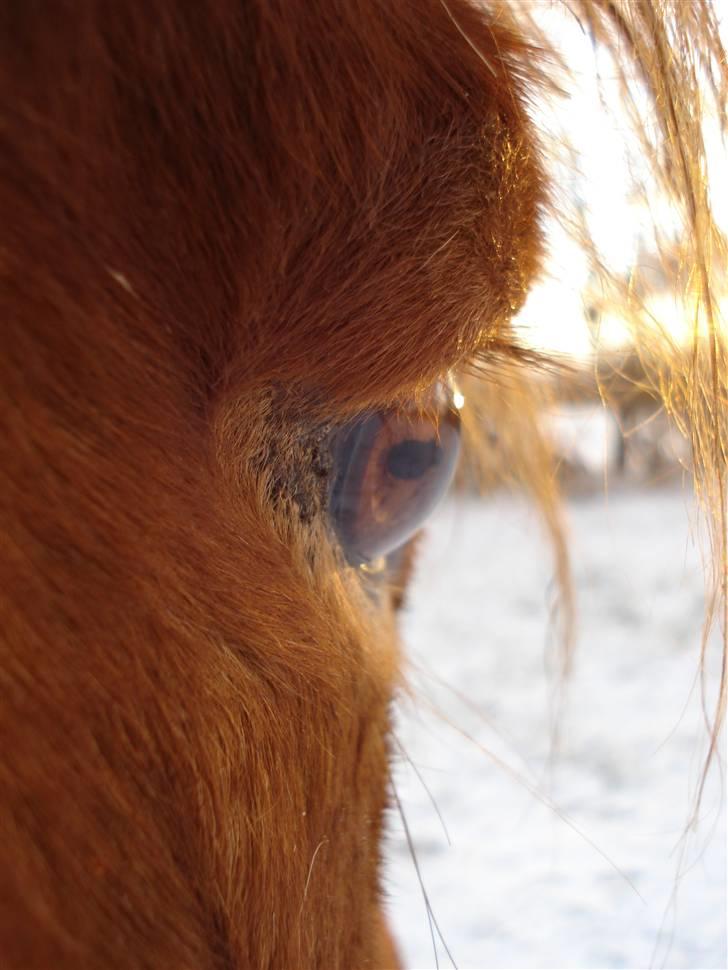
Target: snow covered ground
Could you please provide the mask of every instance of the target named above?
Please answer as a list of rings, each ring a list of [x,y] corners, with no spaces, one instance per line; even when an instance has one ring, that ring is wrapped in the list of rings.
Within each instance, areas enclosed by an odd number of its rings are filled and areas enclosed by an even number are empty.
[[[400,701],[396,733],[400,747],[395,783],[435,920],[456,965],[462,968],[709,968],[726,967],[726,811],[720,770],[710,772],[697,827],[682,841],[705,752],[706,734],[695,677],[704,602],[700,555],[690,536],[688,498],[678,491],[620,492],[571,502],[568,507],[580,632],[571,679],[562,703],[557,747],[553,747],[554,647],[549,641],[548,618],[554,595],[549,554],[535,510],[512,498],[450,502],[433,519],[403,623],[413,692]],[[407,967],[430,968],[452,964],[436,931],[434,948],[422,894],[400,817],[392,812],[387,880],[391,919]],[[709,655],[708,695],[714,699],[719,667],[717,638]]]

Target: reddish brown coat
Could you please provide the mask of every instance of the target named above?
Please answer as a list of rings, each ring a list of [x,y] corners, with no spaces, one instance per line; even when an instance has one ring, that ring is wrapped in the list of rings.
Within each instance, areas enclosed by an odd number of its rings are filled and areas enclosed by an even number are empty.
[[[358,968],[391,966],[396,961],[381,913],[380,841],[388,790],[388,710],[399,668],[392,617],[373,613],[354,576],[340,568],[321,514],[299,523],[286,481],[307,475],[307,432],[363,408],[406,399],[463,360],[499,329],[519,303],[539,260],[540,169],[508,56],[518,41],[461,0],[351,0],[172,2],[6,3],[0,28],[0,313],[1,317],[0,557],[0,963],[9,970],[105,968]]]

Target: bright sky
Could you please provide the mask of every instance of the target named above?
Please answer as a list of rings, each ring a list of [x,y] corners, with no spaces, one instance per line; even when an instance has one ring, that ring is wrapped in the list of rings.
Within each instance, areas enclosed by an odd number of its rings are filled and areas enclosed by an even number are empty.
[[[562,132],[578,153],[577,168],[570,157],[556,167],[557,199],[564,199],[564,212],[573,207],[575,196],[584,203],[594,240],[611,268],[626,273],[633,266],[637,255],[639,226],[642,222],[644,238],[649,239],[651,226],[648,214],[625,195],[639,173],[639,157],[627,158],[624,135],[618,129],[618,116],[606,111],[602,103],[618,105],[619,97],[608,57],[596,51],[574,18],[566,17],[550,5],[544,5],[543,24],[564,51],[577,83],[570,82],[568,98],[540,107],[535,120],[549,132]],[[547,231],[550,257],[545,278],[533,291],[515,324],[523,341],[553,353],[581,357],[590,355],[592,341],[584,312],[583,293],[589,278],[585,254],[563,228],[553,223]],[[712,201],[717,220],[728,231],[728,156],[716,123],[706,123],[705,134]],[[666,296],[654,304],[655,314],[678,341],[687,338],[691,324],[673,299]],[[623,343],[627,333],[620,319],[603,317],[600,323],[600,345]],[[728,0],[720,0],[715,5],[726,26]],[[671,224],[667,205],[658,217],[663,225]],[[728,301],[723,304],[723,315],[728,318]]]

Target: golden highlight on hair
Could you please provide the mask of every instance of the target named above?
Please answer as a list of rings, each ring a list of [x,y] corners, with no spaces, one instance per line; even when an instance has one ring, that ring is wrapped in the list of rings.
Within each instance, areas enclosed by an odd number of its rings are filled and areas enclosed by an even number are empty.
[[[639,187],[647,212],[667,204],[678,227],[668,234],[655,224],[655,256],[673,285],[672,295],[691,335],[689,342],[679,343],[649,302],[650,290],[638,264],[628,276],[616,272],[608,262],[574,201],[550,199],[549,215],[565,226],[589,257],[597,287],[591,298],[597,312],[617,314],[630,331],[642,392],[660,402],[678,430],[690,442],[694,488],[710,527],[705,626],[701,651],[706,651],[711,625],[718,622],[723,636],[724,655],[717,706],[709,714],[711,737],[706,769],[714,754],[724,720],[728,690],[726,663],[728,536],[726,514],[726,457],[728,453],[728,334],[723,314],[728,294],[728,252],[723,228],[717,224],[712,211],[704,131],[705,119],[711,119],[725,136],[728,98],[728,65],[714,5],[703,0],[688,3],[676,0],[563,0],[555,5],[516,1],[492,4],[494,21],[507,24],[525,40],[518,53],[517,75],[526,79],[530,99],[567,95],[573,81],[567,55],[544,29],[544,9],[575,19],[596,48],[606,55],[620,88],[621,125],[614,125],[614,138],[631,139],[650,175]],[[561,522],[553,452],[540,436],[537,415],[553,404],[554,382],[542,379],[548,369],[572,368],[567,362],[519,354],[515,335],[511,366],[480,368],[484,380],[468,385],[469,400],[475,404],[470,463],[477,462],[478,436],[489,421],[501,430],[499,466],[506,479],[533,494],[542,507],[548,531],[555,544],[555,570],[563,592],[565,663],[572,644],[574,603],[568,578],[568,547]],[[563,144],[563,135],[541,130],[538,139],[543,155],[565,154],[578,164],[578,147]],[[597,341],[593,368],[604,402],[609,403],[612,391],[609,353],[601,352]],[[481,478],[492,485],[493,463],[485,457]]]

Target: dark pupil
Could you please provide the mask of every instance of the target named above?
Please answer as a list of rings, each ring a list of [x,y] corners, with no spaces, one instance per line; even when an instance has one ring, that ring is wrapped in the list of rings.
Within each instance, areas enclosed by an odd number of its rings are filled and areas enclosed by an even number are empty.
[[[386,470],[395,478],[402,480],[413,480],[421,477],[435,465],[439,464],[441,457],[441,449],[435,440],[423,441],[415,439],[407,439],[389,449],[386,459]]]

